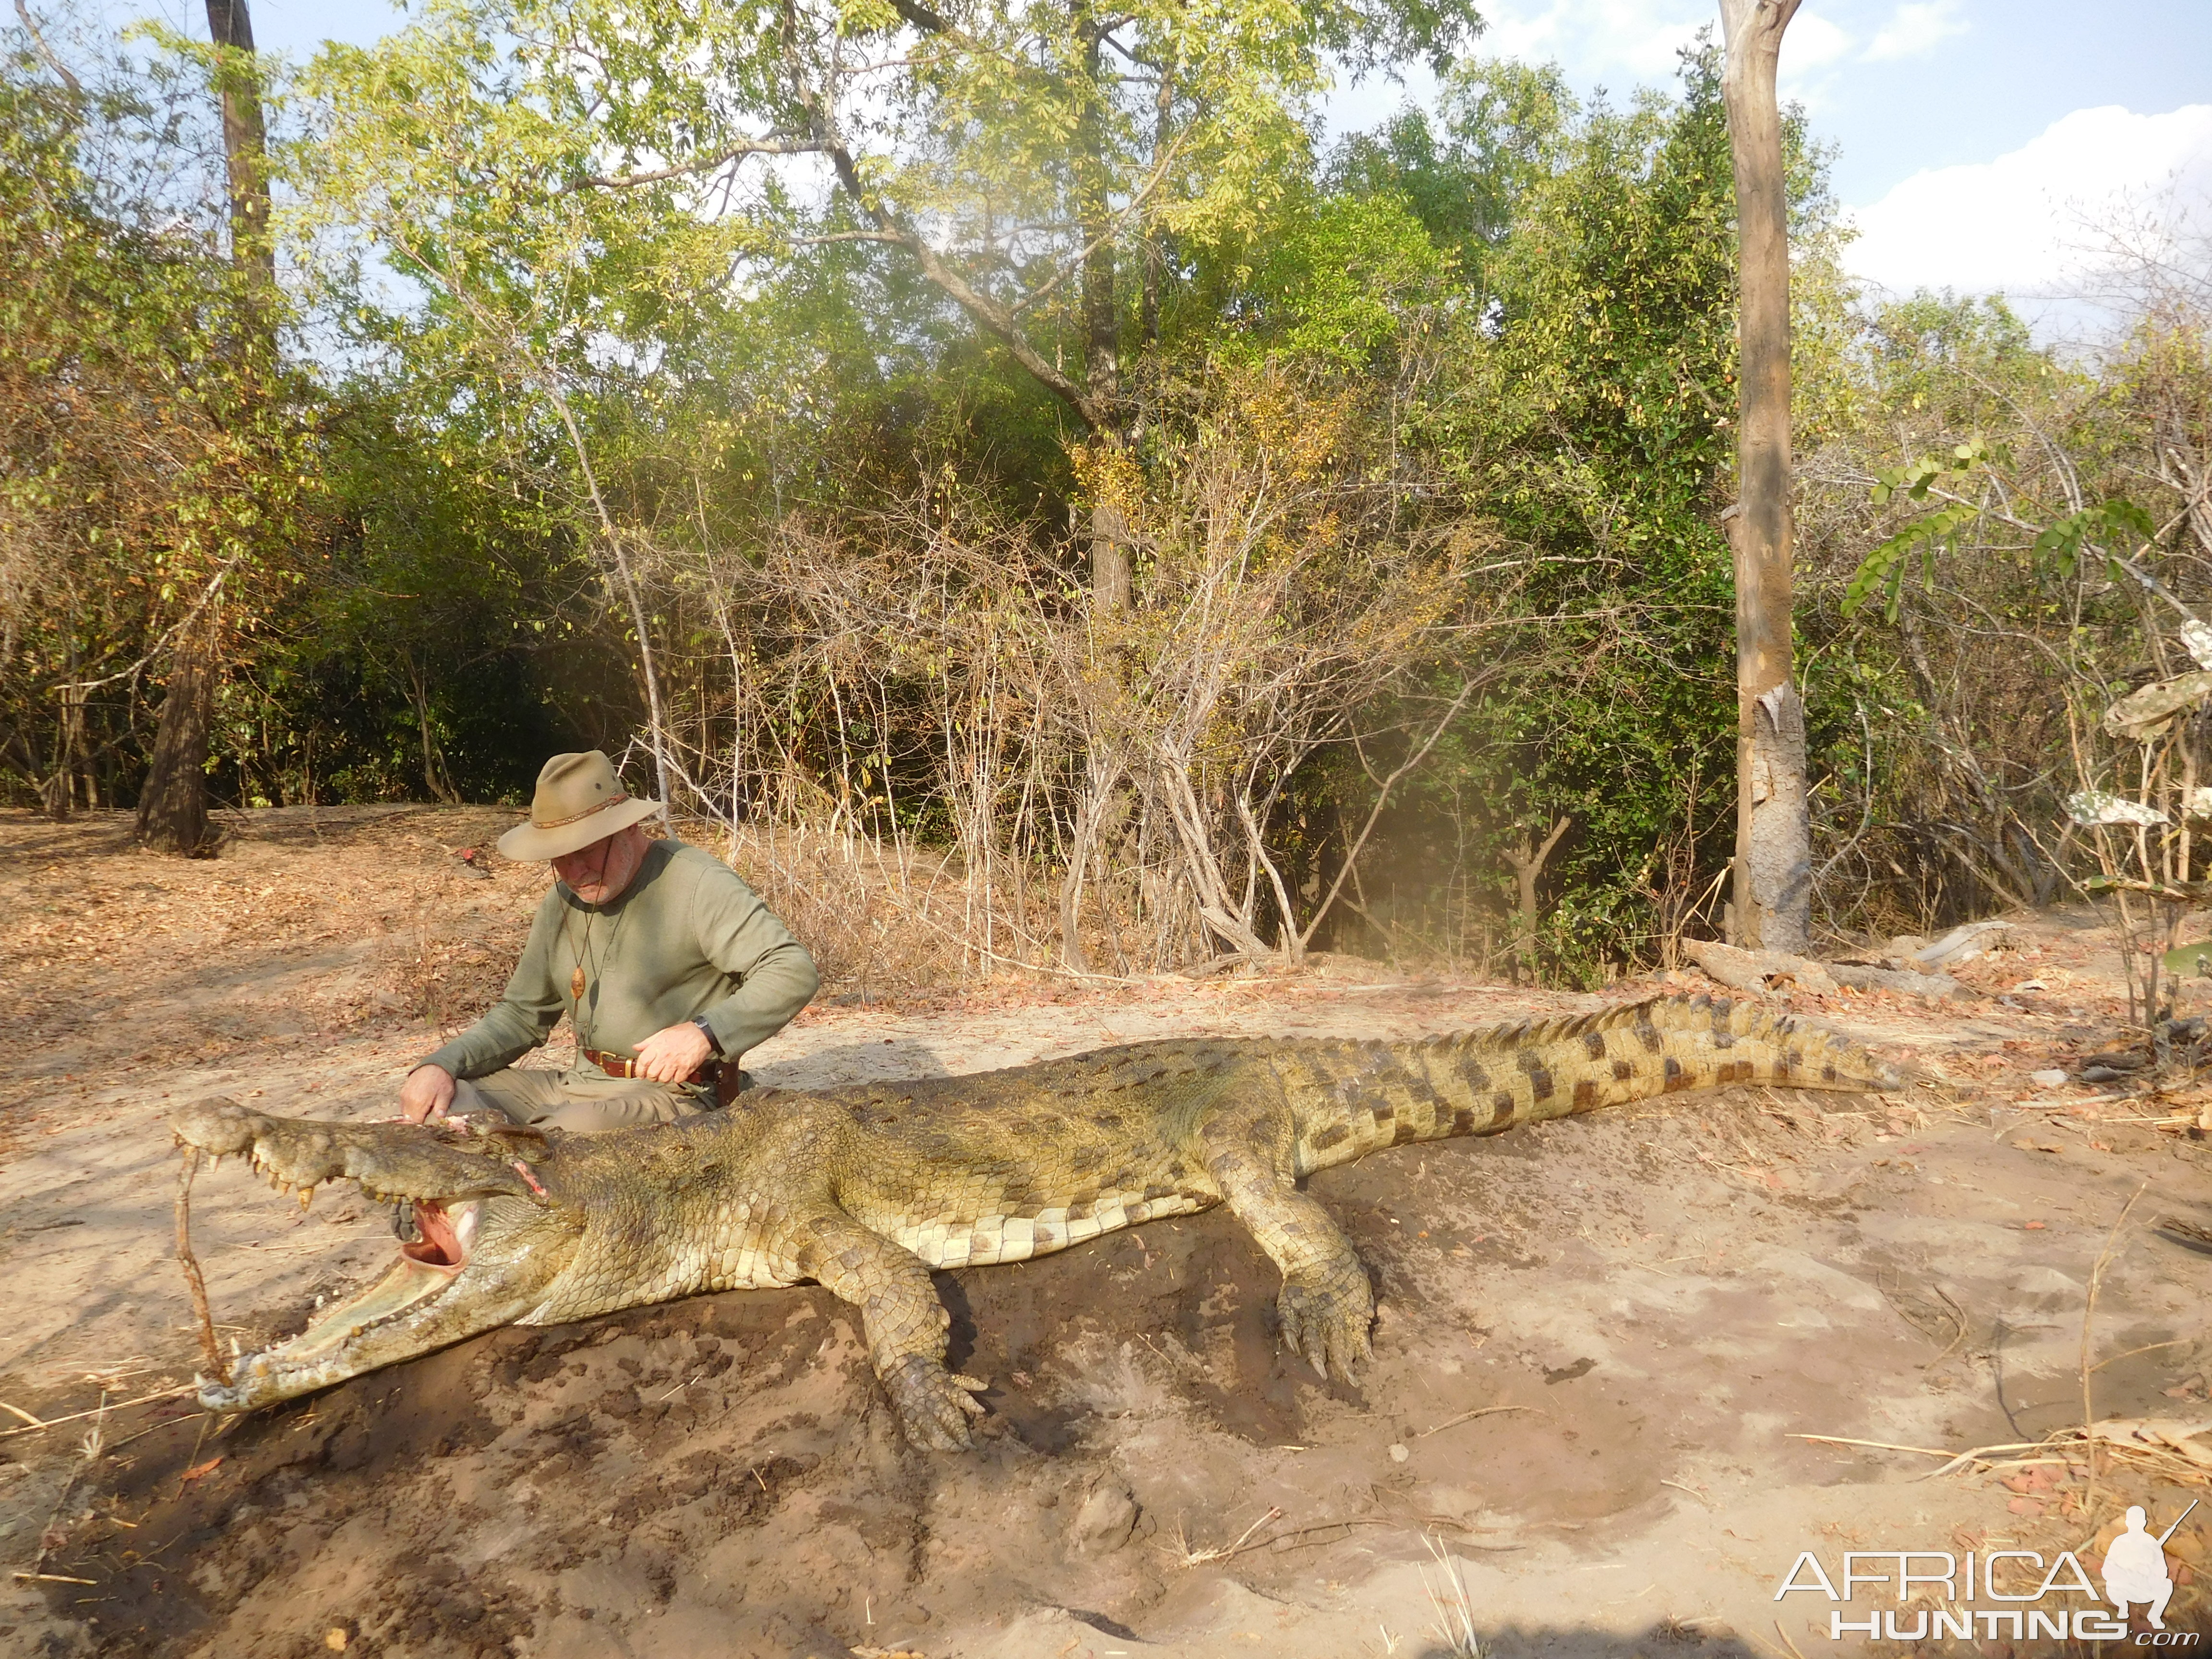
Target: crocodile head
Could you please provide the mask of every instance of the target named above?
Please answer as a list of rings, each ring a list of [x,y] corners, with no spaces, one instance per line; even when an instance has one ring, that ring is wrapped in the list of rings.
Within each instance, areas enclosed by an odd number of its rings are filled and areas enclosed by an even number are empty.
[[[306,1394],[523,1319],[538,1306],[574,1254],[585,1224],[583,1206],[563,1200],[557,1136],[501,1123],[487,1127],[456,1120],[436,1125],[342,1124],[266,1115],[224,1099],[189,1107],[171,1119],[178,1139],[216,1158],[242,1154],[279,1189],[296,1189],[303,1204],[325,1181],[351,1180],[373,1200],[412,1202],[420,1239],[398,1246],[398,1257],[381,1279],[326,1312],[301,1334],[240,1359],[228,1384],[202,1379],[198,1399],[210,1410],[240,1412]]]

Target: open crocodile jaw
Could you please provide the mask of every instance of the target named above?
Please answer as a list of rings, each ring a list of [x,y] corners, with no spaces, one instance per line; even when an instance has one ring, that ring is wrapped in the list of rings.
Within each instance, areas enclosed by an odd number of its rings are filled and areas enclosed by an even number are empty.
[[[198,1400],[208,1410],[234,1412],[276,1403],[422,1354],[514,1321],[535,1303],[548,1273],[544,1253],[524,1249],[511,1261],[478,1264],[471,1251],[485,1218],[485,1201],[468,1200],[452,1207],[420,1200],[414,1206],[420,1241],[400,1246],[400,1258],[380,1280],[332,1309],[296,1336],[240,1359],[229,1385],[201,1379]]]

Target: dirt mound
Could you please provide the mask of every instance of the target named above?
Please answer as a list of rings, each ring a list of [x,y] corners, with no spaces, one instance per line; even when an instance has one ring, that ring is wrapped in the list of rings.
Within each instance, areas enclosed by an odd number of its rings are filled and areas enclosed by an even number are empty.
[[[103,1491],[97,1523],[55,1571],[113,1578],[92,1619],[103,1651],[282,1656],[325,1651],[334,1630],[384,1653],[538,1653],[560,1626],[617,1627],[712,1610],[720,1652],[782,1656],[925,1639],[938,1601],[1015,1607],[1081,1585],[1102,1605],[1156,1600],[1171,1567],[1157,1516],[1143,1511],[1096,1437],[1104,1413],[1178,1408],[1200,1431],[1268,1448],[1304,1431],[1303,1393],[1340,1410],[1340,1395],[1295,1378],[1272,1352],[1272,1271],[1231,1221],[1207,1216],[1014,1269],[942,1276],[955,1323],[953,1362],[994,1378],[978,1452],[967,1459],[916,1456],[900,1443],[847,1309],[817,1290],[728,1294],[546,1332],[508,1330],[255,1417],[204,1441],[189,1419],[145,1439],[125,1476]],[[1223,1352],[1230,1364],[1203,1380],[1142,1365],[1118,1351],[1137,1332],[1149,1349]]]

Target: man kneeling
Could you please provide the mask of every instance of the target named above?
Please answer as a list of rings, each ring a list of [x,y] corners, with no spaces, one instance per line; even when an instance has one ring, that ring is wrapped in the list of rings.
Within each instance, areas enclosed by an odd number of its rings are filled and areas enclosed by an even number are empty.
[[[501,837],[500,852],[516,861],[550,860],[557,878],[538,908],[527,941],[501,1000],[468,1030],[416,1064],[400,1093],[409,1121],[494,1109],[516,1122],[589,1133],[672,1120],[727,1104],[742,1085],[741,1055],[784,1026],[809,1000],[820,983],[812,958],[735,872],[708,854],[671,839],[650,840],[639,826],[660,804],[629,796],[605,753],[556,755],[540,772],[528,821]],[[577,1060],[568,1072],[513,1069],[512,1062],[544,1042],[565,1012],[578,1038]]]

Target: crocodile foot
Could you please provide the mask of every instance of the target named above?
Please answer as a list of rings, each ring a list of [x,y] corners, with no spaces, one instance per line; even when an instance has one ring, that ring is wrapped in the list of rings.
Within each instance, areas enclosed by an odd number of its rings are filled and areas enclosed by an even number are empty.
[[[922,1355],[907,1355],[881,1378],[898,1417],[901,1430],[908,1443],[917,1449],[945,1451],[968,1449],[972,1444],[968,1419],[983,1415],[984,1407],[972,1395],[989,1387],[987,1382],[947,1370],[939,1361]]]
[[[1348,1383],[1354,1380],[1354,1362],[1374,1358],[1370,1333],[1375,1313],[1372,1292],[1364,1270],[1354,1261],[1346,1270],[1312,1280],[1286,1279],[1279,1297],[1278,1307],[1284,1344],[1287,1351],[1307,1360],[1326,1378],[1334,1371]]]

